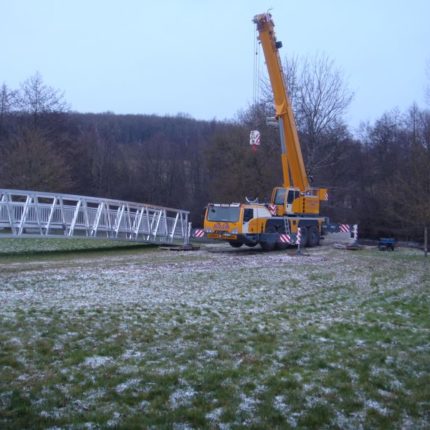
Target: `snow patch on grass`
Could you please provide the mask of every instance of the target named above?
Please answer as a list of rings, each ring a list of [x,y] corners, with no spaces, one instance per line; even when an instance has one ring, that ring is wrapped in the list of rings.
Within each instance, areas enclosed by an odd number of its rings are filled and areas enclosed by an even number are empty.
[[[205,415],[206,419],[212,422],[219,422],[223,414],[224,410],[222,407],[221,407],[214,409]]]
[[[378,402],[374,400],[370,399],[368,399],[367,401],[366,399],[365,405],[368,409],[372,409],[376,411],[380,414],[384,416],[387,416],[388,414],[388,409],[384,407]]]
[[[112,357],[102,356],[92,356],[94,357],[90,357],[86,358],[83,364],[85,366],[87,366],[93,369],[97,369],[97,368],[105,366],[111,363],[112,363]]]
[[[119,394],[123,393],[123,392],[132,388],[134,388],[140,385],[141,380],[136,378],[132,379],[130,379],[124,382],[119,384],[115,387],[115,391]]]
[[[173,409],[176,409],[180,407],[189,407],[191,404],[193,399],[196,395],[195,390],[191,387],[185,387],[177,389],[170,395],[169,400],[170,407]]]

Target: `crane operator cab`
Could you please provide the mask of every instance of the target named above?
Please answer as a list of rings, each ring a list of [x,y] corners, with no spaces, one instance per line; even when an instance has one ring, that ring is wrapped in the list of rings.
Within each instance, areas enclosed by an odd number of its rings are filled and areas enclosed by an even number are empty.
[[[276,215],[279,216],[287,215],[314,214],[319,214],[320,204],[320,200],[325,200],[326,189],[316,189],[310,188],[307,192],[302,192],[297,188],[293,188],[275,187],[272,194],[271,202],[276,208]]]

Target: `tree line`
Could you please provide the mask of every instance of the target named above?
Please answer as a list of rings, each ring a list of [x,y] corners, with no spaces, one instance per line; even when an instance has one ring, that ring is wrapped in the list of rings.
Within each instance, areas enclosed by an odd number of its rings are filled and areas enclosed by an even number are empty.
[[[3,84],[0,89],[0,187],[80,194],[148,203],[191,210],[193,225],[200,225],[205,205],[209,202],[241,202],[246,197],[268,202],[272,188],[282,182],[279,140],[279,131],[266,123],[266,118],[274,115],[270,88],[264,83],[261,99],[241,112],[231,121],[199,121],[185,115],[166,117],[151,115],[129,115],[76,113],[70,110],[63,94],[44,83],[41,75],[37,73],[14,90]],[[323,213],[336,222],[359,223],[362,235],[369,237],[392,235],[402,239],[420,239],[423,227],[430,224],[430,112],[414,104],[403,113],[396,110],[384,113],[373,123],[363,124],[358,137],[352,134],[344,118],[353,96],[346,86],[342,75],[326,56],[319,56],[309,59],[293,58],[285,61],[286,78],[294,110],[306,166],[315,186],[329,187],[330,199],[323,207]],[[256,152],[250,149],[249,134],[252,129],[260,130],[262,144]]]

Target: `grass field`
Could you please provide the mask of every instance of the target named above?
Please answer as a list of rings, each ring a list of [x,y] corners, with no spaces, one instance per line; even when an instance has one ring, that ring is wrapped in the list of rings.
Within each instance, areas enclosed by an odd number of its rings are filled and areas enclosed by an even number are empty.
[[[101,428],[229,429],[246,428],[264,429],[313,428],[348,429],[373,428],[424,429],[430,427],[430,261],[414,250],[383,252],[371,249],[356,252],[339,250],[326,246],[313,249],[304,256],[295,256],[293,251],[268,253],[207,245],[195,252],[175,252],[148,247],[91,253],[23,254],[1,249],[12,245],[0,242],[0,428],[96,429]]]

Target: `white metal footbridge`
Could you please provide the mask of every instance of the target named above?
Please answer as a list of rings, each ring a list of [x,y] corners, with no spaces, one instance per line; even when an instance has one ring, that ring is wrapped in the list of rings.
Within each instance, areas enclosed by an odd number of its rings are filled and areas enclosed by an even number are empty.
[[[75,195],[6,189],[0,189],[0,237],[60,237],[67,238],[76,237],[113,239],[162,244],[169,244],[181,241],[186,246],[189,242],[191,226],[188,221],[189,211],[109,199]]]

